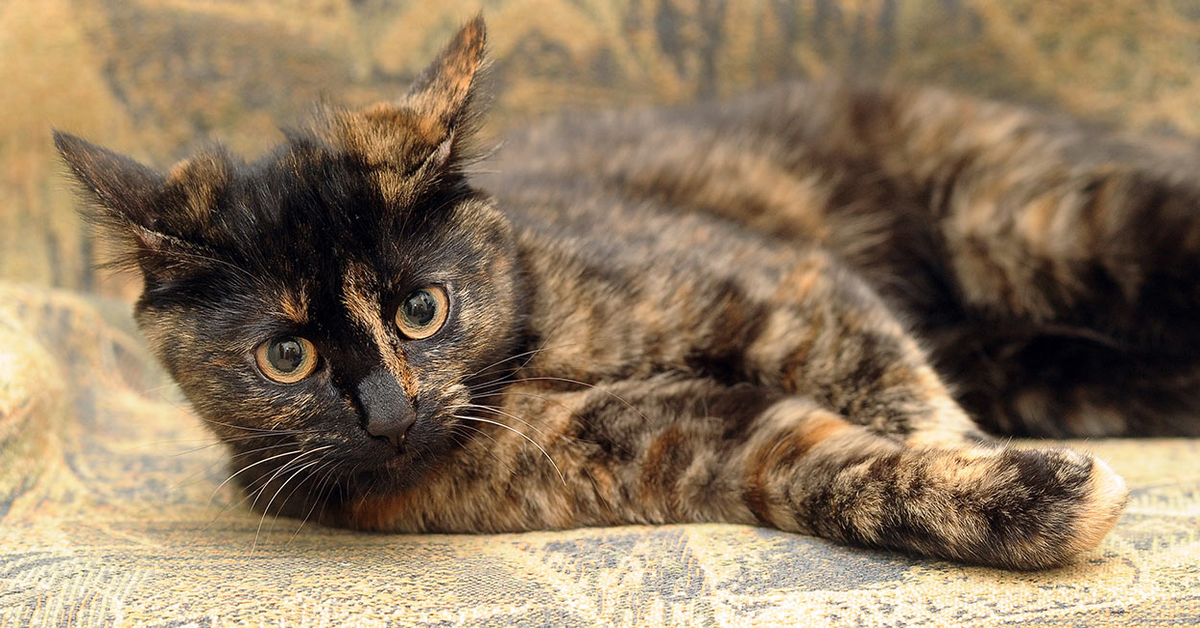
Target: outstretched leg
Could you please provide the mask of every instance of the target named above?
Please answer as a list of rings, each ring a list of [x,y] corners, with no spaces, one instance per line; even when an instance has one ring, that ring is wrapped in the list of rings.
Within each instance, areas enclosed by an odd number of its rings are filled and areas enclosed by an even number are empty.
[[[764,525],[863,546],[894,549],[974,563],[1023,569],[1053,566],[1097,545],[1118,518],[1125,499],[1123,484],[1106,465],[1088,456],[1061,450],[1023,451],[996,447],[945,449],[911,447],[852,423],[803,396],[776,396],[767,389],[745,385],[728,387],[709,380],[655,378],[564,393],[519,384],[501,403],[477,416],[509,425],[465,421],[488,436],[471,440],[457,460],[426,484],[402,493],[367,497],[348,502],[337,523],[375,530],[476,532],[521,530],[635,523],[726,522]]]

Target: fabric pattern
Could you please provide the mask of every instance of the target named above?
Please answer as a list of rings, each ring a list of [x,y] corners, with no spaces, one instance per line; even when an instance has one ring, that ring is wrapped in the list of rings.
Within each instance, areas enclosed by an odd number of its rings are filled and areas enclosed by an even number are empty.
[[[944,84],[977,94],[1012,99],[1129,128],[1200,134],[1200,1],[980,0],[288,0],[13,0],[0,7],[0,246],[0,625],[685,625],[1184,625],[1200,623],[1200,441],[1180,439],[1072,442],[1108,460],[1133,489],[1128,511],[1101,548],[1070,567],[1039,573],[1012,573],[840,547],[818,539],[741,526],[709,525],[622,528],[492,536],[369,535],[259,518],[227,483],[224,456],[147,354],[128,317],[137,281],[92,269],[105,252],[88,237],[48,135],[54,125],[163,167],[212,137],[251,157],[277,141],[274,124],[298,119],[322,95],[355,105],[396,96],[456,27],[482,7],[489,23],[494,101],[486,132],[493,133],[547,111],[687,101],[729,95],[776,81],[836,73],[858,78]]]
[[[631,527],[506,535],[422,536],[373,535],[260,518],[227,483],[223,456],[132,337],[120,303],[95,303],[70,293],[0,284],[0,584],[0,625],[224,625],[242,623],[280,625],[718,625],[944,625],[964,623],[1046,625],[1077,622],[1092,626],[1200,623],[1200,441],[1182,439],[1071,442],[1072,446],[1096,452],[1126,478],[1133,491],[1128,511],[1101,548],[1069,567],[1038,573],[1014,573],[837,546],[819,539],[742,526],[710,525]]]

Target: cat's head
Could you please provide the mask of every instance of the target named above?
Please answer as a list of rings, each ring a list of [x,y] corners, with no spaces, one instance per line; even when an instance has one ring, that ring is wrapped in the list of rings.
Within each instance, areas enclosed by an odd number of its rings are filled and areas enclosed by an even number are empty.
[[[289,132],[287,141],[265,157],[247,165],[219,149],[195,156],[162,173],[72,136],[55,133],[56,145],[93,202],[92,216],[117,241],[122,257],[139,268],[146,282],[135,315],[152,348],[207,423],[233,450],[236,469],[277,456],[258,470],[304,467],[314,472],[369,474],[376,484],[410,483],[453,442],[454,429],[479,371],[511,354],[521,332],[520,292],[511,227],[487,196],[469,188],[463,173],[484,40],[482,19],[468,23],[400,101],[353,111],[324,108],[306,131]]]

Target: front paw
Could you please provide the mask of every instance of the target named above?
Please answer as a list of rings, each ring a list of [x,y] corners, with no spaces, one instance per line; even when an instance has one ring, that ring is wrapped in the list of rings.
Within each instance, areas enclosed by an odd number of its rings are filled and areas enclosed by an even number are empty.
[[[951,484],[960,481],[951,491],[959,496],[958,505],[945,519],[948,539],[961,555],[952,557],[995,566],[1019,569],[1040,569],[1064,564],[1078,554],[1096,548],[1116,524],[1127,500],[1126,484],[1107,464],[1091,456],[1063,449],[1043,450],[1006,449],[973,459],[959,471],[948,473],[945,479]],[[973,521],[974,525],[961,525]]]

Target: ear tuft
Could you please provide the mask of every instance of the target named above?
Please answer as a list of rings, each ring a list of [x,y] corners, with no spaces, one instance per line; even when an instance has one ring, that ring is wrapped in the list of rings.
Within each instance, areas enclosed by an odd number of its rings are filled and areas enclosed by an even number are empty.
[[[175,239],[160,232],[157,218],[166,180],[162,174],[129,158],[93,144],[81,138],[55,130],[53,134],[55,145],[83,190],[86,199],[81,209],[84,218],[97,228],[100,236],[113,247],[113,256],[106,265],[113,267],[140,267],[147,278],[164,275],[160,270],[169,267],[164,253],[179,244]]]
[[[130,158],[113,152],[75,136],[54,130],[53,134],[55,145],[77,180],[112,217],[148,228],[154,228],[153,209],[162,190],[165,179],[160,173]]]
[[[480,14],[464,25],[442,52],[416,79],[410,87],[403,105],[412,110],[430,127],[437,140],[430,143],[435,145],[462,120],[472,99],[477,76],[484,63],[486,31],[484,18]]]

